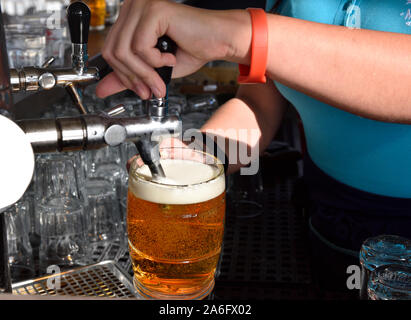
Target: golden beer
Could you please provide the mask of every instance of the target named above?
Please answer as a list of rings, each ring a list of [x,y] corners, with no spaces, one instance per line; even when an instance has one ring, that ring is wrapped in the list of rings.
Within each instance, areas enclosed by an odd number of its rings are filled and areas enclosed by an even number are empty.
[[[167,177],[162,182],[152,181],[148,168],[135,161],[131,167],[130,174],[127,210],[127,224],[130,254],[134,273],[134,284],[143,296],[159,299],[200,299],[206,297],[214,287],[214,276],[220,255],[224,229],[225,207],[225,182],[223,166],[214,157],[214,163],[206,163],[205,158],[210,160],[211,156],[196,151],[195,157],[187,158],[188,153],[192,154],[193,150],[189,150],[183,159],[167,152],[167,158],[160,160]]]
[[[85,2],[89,7],[91,12],[90,29],[91,30],[101,30],[105,28],[106,6],[106,0],[86,0]]]

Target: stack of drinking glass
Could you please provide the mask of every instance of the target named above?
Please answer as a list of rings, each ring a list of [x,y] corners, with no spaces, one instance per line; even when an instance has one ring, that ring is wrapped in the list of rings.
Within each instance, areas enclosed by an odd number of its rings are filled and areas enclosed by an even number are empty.
[[[126,162],[137,153],[134,143],[125,143],[119,146],[79,152],[40,154],[36,155],[36,164],[32,183],[21,200],[6,212],[8,231],[9,259],[14,283],[20,281],[47,274],[57,266],[62,270],[71,269],[76,266],[88,265],[100,261],[97,253],[114,248],[126,253],[128,248],[126,222],[128,176]],[[169,93],[169,114],[178,113],[186,124],[185,129],[193,128],[199,129],[217,106],[216,97],[212,95],[196,96],[188,99],[183,95],[176,93]],[[95,86],[90,86],[83,91],[83,101],[90,113],[98,113],[120,104],[124,105],[126,112],[120,116],[144,116],[143,104],[140,98],[130,91],[123,92],[104,99],[98,99],[95,95]],[[50,118],[81,115],[68,97],[44,112],[42,118]]]
[[[7,46],[9,59],[10,68],[19,68],[27,66],[42,66],[51,55],[55,58],[52,66],[63,66],[70,60],[70,51],[71,43],[66,19],[65,8],[69,2],[64,0],[24,0],[20,1],[10,0],[1,0],[1,7],[4,15]]]

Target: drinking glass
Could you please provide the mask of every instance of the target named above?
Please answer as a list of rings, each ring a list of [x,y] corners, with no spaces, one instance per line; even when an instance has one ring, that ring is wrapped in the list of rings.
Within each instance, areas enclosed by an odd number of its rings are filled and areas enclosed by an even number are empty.
[[[255,175],[242,175],[239,171],[227,177],[228,179],[228,188],[227,192],[229,201],[233,211],[236,218],[252,218],[260,216],[263,212],[263,190],[264,192],[261,170],[259,170]]]
[[[88,178],[85,183],[84,194],[86,210],[87,230],[87,240],[94,243],[104,241],[109,241],[111,242],[118,239],[123,240],[124,231],[120,215],[120,205],[115,192],[112,187],[111,182],[102,178]]]
[[[45,19],[45,26],[47,29],[46,33],[47,53],[47,57],[54,57],[53,67],[63,67],[69,63],[70,63],[69,52],[70,52],[69,48],[71,48],[71,42],[68,27],[67,17],[63,7],[64,3],[57,3],[54,1],[51,2],[49,1],[46,3],[50,4],[46,10],[46,15],[49,16]],[[32,17],[38,22],[39,19],[35,17]]]
[[[91,178],[103,178],[109,180],[113,189],[116,192],[118,199],[122,199],[127,193],[127,188],[128,176],[126,170],[125,163],[122,162],[122,150],[120,146],[116,147],[108,147],[97,150],[88,151],[86,154],[86,177]]]
[[[7,238],[9,262],[12,282],[16,282],[32,278],[35,274],[35,268],[32,249],[29,238],[29,227],[28,225],[31,207],[29,202],[22,200],[12,206],[4,213],[5,217],[7,232]]]
[[[106,2],[106,13],[105,22],[109,24],[114,24],[116,21],[118,17],[120,9],[120,0],[105,0]]]
[[[372,271],[368,285],[368,294],[369,300],[411,300],[411,267],[409,266],[392,264],[390,265],[381,266]]]
[[[7,45],[10,68],[20,68],[26,66],[40,66],[45,62],[47,53],[46,48],[46,29],[43,27],[38,27],[31,25],[10,24],[5,26],[5,30]]]
[[[90,29],[91,30],[102,30],[105,28],[106,6],[106,0],[86,0],[85,2],[89,7],[91,12]]]
[[[395,235],[381,235],[376,237],[372,237],[365,240],[361,248],[359,256],[361,267],[361,279],[360,298],[365,300],[367,297],[367,285],[369,281],[370,275],[375,269],[381,266],[392,264],[402,264],[411,266],[411,240]]]
[[[120,145],[121,157],[121,162],[124,166],[127,162],[127,161],[133,157],[138,153],[135,143],[131,142],[125,142]]]
[[[37,204],[36,209],[40,218],[40,231],[41,241],[39,254],[40,264],[40,269],[42,272],[46,271],[48,266],[52,265],[56,265],[63,269],[90,263],[88,255],[89,248],[86,236],[86,219],[85,219],[83,202],[79,199],[67,197],[51,197]]]
[[[97,114],[104,111],[107,108],[105,103],[102,99],[96,98],[98,97],[83,96],[83,101],[82,99],[83,104],[88,112],[89,113],[93,114]],[[70,108],[78,111],[78,110],[70,100]]]
[[[120,200],[120,208],[121,216],[122,230],[124,230],[124,235],[126,239],[126,244],[127,242],[127,196]]]
[[[37,200],[43,200],[49,197],[57,197],[55,196],[81,198],[81,169],[79,166],[77,155],[48,155],[37,157],[36,162],[34,182],[35,196]]]
[[[99,165],[108,163],[115,164],[121,164],[122,159],[121,156],[121,149],[119,145],[115,147],[105,147],[100,149],[94,150],[89,150],[83,153],[84,157],[83,161],[85,161],[85,169],[90,173],[94,173],[97,169]]]
[[[149,170],[138,156],[131,164],[127,208],[127,227],[129,250],[134,272],[134,285],[143,297],[150,299],[203,299],[213,290],[215,273],[221,250],[224,230],[225,208],[225,181],[223,165],[214,156],[187,148],[161,148],[160,152],[161,156],[161,164],[165,172],[166,178],[153,180]]]

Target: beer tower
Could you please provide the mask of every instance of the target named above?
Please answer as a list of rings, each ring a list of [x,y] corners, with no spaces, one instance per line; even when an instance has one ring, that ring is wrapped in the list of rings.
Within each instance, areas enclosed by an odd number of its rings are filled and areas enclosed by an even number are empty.
[[[72,41],[72,68],[49,68],[50,60],[42,68],[32,67],[27,67],[17,70],[8,68],[7,55],[4,38],[4,32],[0,9],[0,31],[1,57],[0,80],[1,97],[0,106],[5,110],[11,110],[11,97],[10,92],[49,90],[57,86],[66,88],[71,95],[75,104],[80,110],[82,115],[74,117],[64,117],[53,119],[28,119],[16,121],[17,125],[22,129],[30,143],[34,153],[75,151],[95,149],[107,146],[116,146],[124,142],[132,142],[138,145],[140,152],[148,156],[144,159],[157,171],[162,170],[156,161],[157,153],[156,145],[151,143],[153,133],[160,132],[181,133],[182,124],[178,115],[168,115],[167,99],[161,98],[154,98],[146,103],[147,109],[145,115],[137,117],[122,116],[125,109],[121,104],[98,114],[87,114],[87,107],[83,105],[78,87],[87,85],[99,80],[99,69],[87,67],[87,43],[90,18],[90,9],[82,2],[78,1],[71,3],[67,10],[68,19]],[[1,253],[0,262],[0,292],[11,292],[11,281],[8,261],[6,232],[4,222],[4,215],[0,213],[0,249]],[[161,51],[175,53],[176,47],[172,40],[165,38],[159,38],[158,47]],[[167,86],[170,81],[172,69],[168,66],[157,70]],[[4,87],[8,91],[8,98],[4,99]]]

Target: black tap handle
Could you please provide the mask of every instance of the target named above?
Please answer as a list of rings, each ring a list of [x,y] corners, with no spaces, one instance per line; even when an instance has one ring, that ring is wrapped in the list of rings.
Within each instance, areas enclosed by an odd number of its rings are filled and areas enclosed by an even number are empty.
[[[158,39],[158,41],[156,47],[158,49],[163,53],[168,52],[166,53],[171,53],[175,56],[177,49],[177,45],[172,39],[167,36],[163,36]],[[172,67],[170,67],[166,66],[166,67],[157,68],[156,70],[166,85],[166,86],[170,83],[172,74]]]
[[[84,3],[80,1],[76,1],[69,5],[67,9],[67,16],[71,38],[72,43],[81,44],[87,44],[88,40],[88,36],[91,16],[90,8]]]

